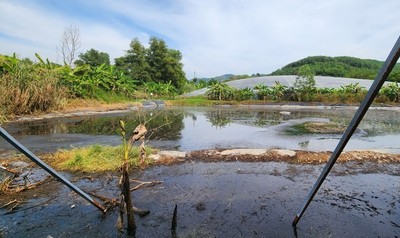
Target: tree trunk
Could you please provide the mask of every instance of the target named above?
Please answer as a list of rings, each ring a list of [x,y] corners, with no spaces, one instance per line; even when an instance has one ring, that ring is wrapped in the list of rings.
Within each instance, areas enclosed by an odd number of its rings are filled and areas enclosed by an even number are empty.
[[[122,194],[124,197],[125,204],[127,215],[127,222],[128,224],[127,231],[129,235],[135,235],[136,231],[136,227],[134,215],[131,195],[130,190],[130,183],[128,171],[128,162],[124,162],[124,163],[121,169],[122,169],[122,173],[121,190]]]

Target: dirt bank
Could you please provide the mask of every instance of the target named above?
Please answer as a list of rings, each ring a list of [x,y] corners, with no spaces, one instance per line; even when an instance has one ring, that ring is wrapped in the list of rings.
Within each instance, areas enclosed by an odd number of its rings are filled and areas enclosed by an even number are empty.
[[[231,162],[235,161],[246,162],[267,162],[271,161],[280,162],[286,162],[296,164],[322,164],[327,162],[332,153],[330,152],[320,152],[292,150],[268,149],[234,149],[220,150],[206,150],[194,151],[186,153],[182,152],[162,151],[153,156],[157,164],[168,165],[190,161],[211,162]],[[392,154],[375,151],[352,151],[342,153],[338,160],[339,163],[350,162],[355,162],[362,163],[366,162],[385,163],[400,163],[400,154]]]
[[[156,166],[164,165],[171,166],[179,164],[198,162],[214,163],[221,162],[267,163],[268,162],[283,162],[287,164],[300,165],[324,165],[331,156],[331,152],[319,152],[273,149],[220,149],[218,150],[201,150],[188,152],[174,151],[160,151],[150,156]],[[11,195],[25,190],[36,189],[41,186],[50,176],[43,170],[23,156],[18,156],[11,158],[4,158],[0,159],[0,193]],[[396,174],[396,165],[400,163],[400,154],[391,154],[374,151],[352,151],[342,153],[337,162],[339,164],[350,164],[345,167],[351,167],[355,165],[363,169],[357,172],[373,173],[384,172],[390,174]],[[51,154],[44,154],[39,157],[50,165],[54,167],[57,162]],[[109,171],[106,173],[112,173],[117,171]],[[72,173],[69,171],[62,171],[68,173]]]
[[[76,116],[91,115],[110,113],[126,112],[130,110],[137,110],[142,108],[142,104],[138,102],[116,103],[108,104],[99,102],[94,100],[86,101],[81,101],[77,102],[67,105],[64,109],[57,111],[46,113],[31,115],[20,115],[9,118],[9,121],[32,121],[53,118],[59,118]]]

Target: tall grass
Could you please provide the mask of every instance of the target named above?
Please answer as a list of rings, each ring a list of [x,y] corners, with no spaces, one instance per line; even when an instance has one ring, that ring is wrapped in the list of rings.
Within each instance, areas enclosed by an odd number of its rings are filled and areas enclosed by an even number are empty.
[[[3,72],[0,71],[0,104],[1,108],[0,113],[0,117],[9,117],[10,115],[31,114],[39,111],[42,112],[46,112],[54,109],[58,109],[62,107],[66,100],[67,92],[65,88],[59,84],[58,75],[57,71],[51,68],[41,67],[35,64],[18,60],[11,61],[5,62],[0,67]]]

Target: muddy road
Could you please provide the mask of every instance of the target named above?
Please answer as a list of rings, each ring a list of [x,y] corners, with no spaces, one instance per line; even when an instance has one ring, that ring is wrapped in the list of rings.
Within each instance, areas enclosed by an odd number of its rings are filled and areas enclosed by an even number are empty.
[[[163,184],[133,192],[133,201],[137,207],[150,210],[151,214],[141,218],[136,215],[137,237],[171,237],[170,227],[174,206],[178,205],[178,224],[176,233],[178,237],[296,237],[291,222],[303,203],[305,198],[322,169],[322,165],[305,165],[280,162],[221,162],[215,163],[188,162],[169,166],[154,166],[143,171],[133,171],[130,178],[144,181],[161,180]],[[399,237],[400,233],[400,187],[399,164],[364,163],[349,162],[336,165],[299,223],[297,229],[297,237]],[[0,205],[15,199],[23,201],[12,213],[8,213],[8,208],[1,208],[0,237],[126,237],[126,233],[119,233],[115,228],[118,209],[110,210],[104,216],[95,208],[73,193],[60,183],[50,178],[39,187],[14,195],[0,196]],[[118,173],[94,174],[64,174],[71,180],[86,191],[109,197],[117,197],[117,192]]]

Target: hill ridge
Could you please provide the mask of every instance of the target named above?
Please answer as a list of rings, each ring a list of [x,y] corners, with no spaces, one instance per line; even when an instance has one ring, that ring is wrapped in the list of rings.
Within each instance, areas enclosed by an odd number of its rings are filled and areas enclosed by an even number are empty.
[[[308,57],[298,60],[288,64],[280,69],[276,70],[270,74],[271,76],[282,75],[296,75],[299,68],[304,65],[309,65],[315,74],[321,76],[327,76],[347,78],[370,79],[374,79],[382,66],[384,62],[382,61],[371,59],[364,59],[348,56],[338,56],[334,57],[326,56],[308,56]],[[400,81],[400,65],[398,62],[389,77],[389,81]]]

